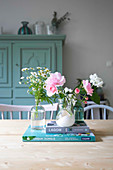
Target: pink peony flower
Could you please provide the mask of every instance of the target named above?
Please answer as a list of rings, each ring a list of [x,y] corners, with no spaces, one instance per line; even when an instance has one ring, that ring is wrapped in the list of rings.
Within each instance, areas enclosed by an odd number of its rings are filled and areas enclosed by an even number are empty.
[[[75,91],[76,94],[79,94],[80,90],[81,89],[76,88]]]
[[[94,89],[91,88],[91,85],[88,80],[83,80],[83,86],[87,93],[87,95],[93,96],[92,95]]]
[[[50,77],[49,76],[45,83],[48,85],[52,84],[58,86],[63,86],[66,81],[64,76],[60,76],[62,75],[58,72],[54,72],[56,73],[52,73],[51,72]]]
[[[47,94],[49,97],[50,97],[56,93],[58,93],[58,91],[55,85],[51,84],[52,85],[48,85],[46,86]]]

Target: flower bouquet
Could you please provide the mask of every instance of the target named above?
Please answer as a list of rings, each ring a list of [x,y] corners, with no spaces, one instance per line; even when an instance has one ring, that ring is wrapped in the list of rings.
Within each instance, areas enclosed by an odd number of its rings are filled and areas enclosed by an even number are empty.
[[[103,83],[104,84],[102,79],[95,73],[96,74],[91,74],[89,77],[89,79],[85,80],[78,79],[78,83],[79,82],[77,86],[74,89],[74,93],[75,91],[77,98],[78,96],[76,105],[81,105],[82,103],[87,104],[87,101],[89,98],[97,104],[100,104],[100,98],[98,94],[97,93],[97,88],[102,87],[103,87]]]
[[[102,87],[103,85],[103,80],[99,77],[98,77],[96,73],[95,74],[91,74],[89,77],[89,79],[85,80],[78,79],[79,81],[78,87],[77,85],[74,89],[75,94],[76,92],[77,101],[73,109],[75,114],[75,120],[78,121],[83,121],[84,119],[84,113],[83,104],[87,104],[87,100],[89,100],[89,99],[93,101],[97,104],[100,104],[100,97],[97,92],[97,88]]]
[[[80,80],[79,78],[79,83],[73,90],[67,87],[63,88],[63,84],[64,85],[66,81],[65,77],[60,74],[59,72],[51,73],[51,72],[48,68],[44,67],[37,67],[36,69],[32,68],[23,68],[22,71],[24,73],[22,77],[20,79],[22,80],[18,83],[22,85],[22,83],[27,85],[29,89],[27,92],[35,97],[35,101],[36,103],[35,108],[32,109],[31,114],[32,112],[31,118],[32,122],[35,122],[35,120],[43,120],[44,118],[44,112],[40,104],[40,102],[47,101],[45,102],[52,103],[56,101],[56,98],[58,102],[59,100],[59,111],[56,118],[57,120],[57,124],[64,127],[71,126],[74,124],[75,120],[83,120],[84,116],[84,111],[82,105],[87,103],[88,97],[90,97],[92,101],[93,101],[98,104],[100,103],[100,98],[96,92],[96,89],[103,86],[103,80],[97,76],[97,74],[90,75],[88,80]],[[36,128],[37,124],[36,126],[35,123],[31,126]],[[81,116],[78,116],[78,111],[80,115],[82,113],[82,119]],[[40,129],[41,127],[42,129],[42,125],[37,127]],[[79,111],[75,108],[78,108],[79,106]],[[82,108],[82,112],[81,109],[80,108]]]
[[[75,121],[83,121],[84,119],[84,110],[82,106],[83,104],[87,104],[87,100],[88,100],[90,96],[91,100],[98,104],[100,104],[100,98],[96,91],[97,88],[103,86],[103,80],[99,77],[98,77],[96,73],[89,76],[89,79],[85,80],[80,80],[79,78],[79,83],[73,90],[67,87],[64,88],[62,87],[66,80],[65,79],[63,75],[61,80],[60,78],[60,87],[56,82],[57,78],[56,77],[56,73],[52,73],[48,78],[46,81],[47,87],[46,85],[47,94],[52,97],[53,93],[55,97],[59,99],[59,108],[60,108],[56,118],[57,120],[57,124],[60,126],[69,126],[73,125]],[[73,115],[74,112],[74,117]],[[58,76],[58,73],[57,74]]]
[[[23,75],[20,79],[21,80],[19,83],[19,84],[23,84],[27,85],[29,89],[27,90],[27,94],[28,93],[34,96],[35,100],[35,106],[32,108],[31,113],[31,128],[36,129],[43,129],[45,126],[45,112],[44,107],[42,107],[40,103],[44,101],[48,103],[49,103],[53,104],[51,103],[55,102],[56,96],[53,94],[58,93],[57,87],[55,86],[63,86],[64,82],[65,84],[65,80],[64,76],[61,76],[61,74],[57,72],[53,74],[48,68],[44,67],[39,67],[33,68],[29,67],[31,68],[24,68],[22,69]],[[41,122],[40,123],[40,124],[37,123]],[[39,120],[41,121],[36,121]]]

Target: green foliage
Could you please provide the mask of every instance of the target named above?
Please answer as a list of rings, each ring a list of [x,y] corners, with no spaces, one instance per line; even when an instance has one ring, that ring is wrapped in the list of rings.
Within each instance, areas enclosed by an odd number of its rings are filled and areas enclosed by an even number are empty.
[[[52,26],[56,26],[54,27],[58,28],[60,24],[66,20],[70,20],[70,18],[68,18],[69,12],[66,12],[63,16],[58,19],[57,17],[57,13],[58,12],[54,11],[53,18],[51,22]]]
[[[99,95],[95,92],[91,95],[93,96],[90,96],[91,100],[95,102],[96,104],[100,104],[100,99]]]

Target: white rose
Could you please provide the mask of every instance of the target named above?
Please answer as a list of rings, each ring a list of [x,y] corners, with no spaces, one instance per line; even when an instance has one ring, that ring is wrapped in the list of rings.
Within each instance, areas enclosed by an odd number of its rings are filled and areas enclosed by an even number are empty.
[[[103,85],[103,80],[99,77],[98,77],[96,73],[92,75],[90,75],[90,84],[91,82],[94,86],[98,87],[102,87]]]

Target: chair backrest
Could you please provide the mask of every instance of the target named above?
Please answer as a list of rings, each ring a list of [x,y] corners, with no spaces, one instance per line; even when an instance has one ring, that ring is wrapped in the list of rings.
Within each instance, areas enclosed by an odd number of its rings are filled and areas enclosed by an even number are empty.
[[[97,108],[103,109],[104,110],[103,114],[104,112],[104,120],[106,120],[106,110],[108,110],[112,112],[113,112],[113,108],[109,106],[105,105],[92,105],[84,107],[84,112],[88,110],[91,110],[91,118],[94,119],[94,109]]]
[[[54,103],[52,104],[48,104],[42,105],[45,109],[46,114],[49,110],[50,112],[50,119],[53,119],[53,115],[54,111],[57,112],[58,110],[58,103]]]
[[[19,114],[19,119],[22,119],[22,114],[23,110],[25,112],[27,112],[27,119],[30,119],[30,115],[31,109],[33,106],[23,105],[14,105],[0,104],[0,110],[2,119],[4,119],[4,112],[9,112],[10,114],[10,119],[13,119],[13,112],[18,112]],[[51,112],[51,116],[50,119],[54,118],[53,117],[53,112],[58,110],[58,103],[54,103],[52,106],[52,104],[48,104],[42,105],[45,109],[45,112],[50,111]]]
[[[2,119],[4,119],[4,112],[9,112],[10,114],[10,119],[13,119],[13,112],[18,112],[19,114],[19,119],[22,119],[22,111],[23,111],[27,112],[27,116],[28,120],[30,117],[30,113],[31,109],[33,106],[21,105],[14,105],[0,104],[0,110]]]

